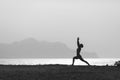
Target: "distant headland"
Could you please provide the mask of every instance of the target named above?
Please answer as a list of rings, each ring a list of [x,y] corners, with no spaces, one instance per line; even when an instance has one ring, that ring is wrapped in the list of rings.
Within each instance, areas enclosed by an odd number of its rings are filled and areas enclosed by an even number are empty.
[[[59,42],[53,42],[43,41],[39,41],[33,38],[29,38],[16,42],[9,44],[5,44],[1,43],[0,46],[0,58],[72,58],[74,56],[75,52],[75,50],[69,48],[66,44]],[[82,57],[89,58],[98,58],[98,55],[95,53],[84,51],[82,55],[84,56]]]

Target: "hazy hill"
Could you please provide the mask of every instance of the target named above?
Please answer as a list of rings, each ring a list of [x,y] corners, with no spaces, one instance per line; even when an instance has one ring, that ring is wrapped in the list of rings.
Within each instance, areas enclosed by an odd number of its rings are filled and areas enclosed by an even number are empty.
[[[0,44],[0,58],[71,58],[76,55],[75,50],[73,50],[67,47],[64,43],[57,42],[51,43],[53,42],[41,41],[41,42],[31,38],[30,38],[17,42],[15,42],[11,44]],[[98,57],[97,54],[93,53],[84,52],[82,55],[85,57],[90,58],[94,58]]]

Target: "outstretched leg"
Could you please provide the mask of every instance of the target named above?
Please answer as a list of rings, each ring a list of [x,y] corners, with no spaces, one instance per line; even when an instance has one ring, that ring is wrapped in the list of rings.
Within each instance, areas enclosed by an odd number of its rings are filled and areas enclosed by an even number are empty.
[[[74,58],[73,56],[73,60],[72,65],[74,65],[75,59],[79,59],[78,58],[76,55]]]
[[[79,57],[80,60],[84,62],[90,66],[90,64],[81,57]]]

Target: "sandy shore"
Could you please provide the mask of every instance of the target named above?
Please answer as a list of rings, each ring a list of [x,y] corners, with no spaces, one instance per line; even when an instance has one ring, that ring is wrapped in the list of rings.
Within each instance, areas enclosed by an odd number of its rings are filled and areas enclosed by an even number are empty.
[[[0,80],[120,80],[120,67],[112,66],[76,66],[60,65],[0,65]]]

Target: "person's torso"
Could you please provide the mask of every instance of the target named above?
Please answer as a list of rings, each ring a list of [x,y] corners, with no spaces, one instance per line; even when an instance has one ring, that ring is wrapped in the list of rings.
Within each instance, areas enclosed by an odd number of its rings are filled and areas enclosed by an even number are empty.
[[[80,54],[81,48],[77,48],[77,56],[81,55]]]

